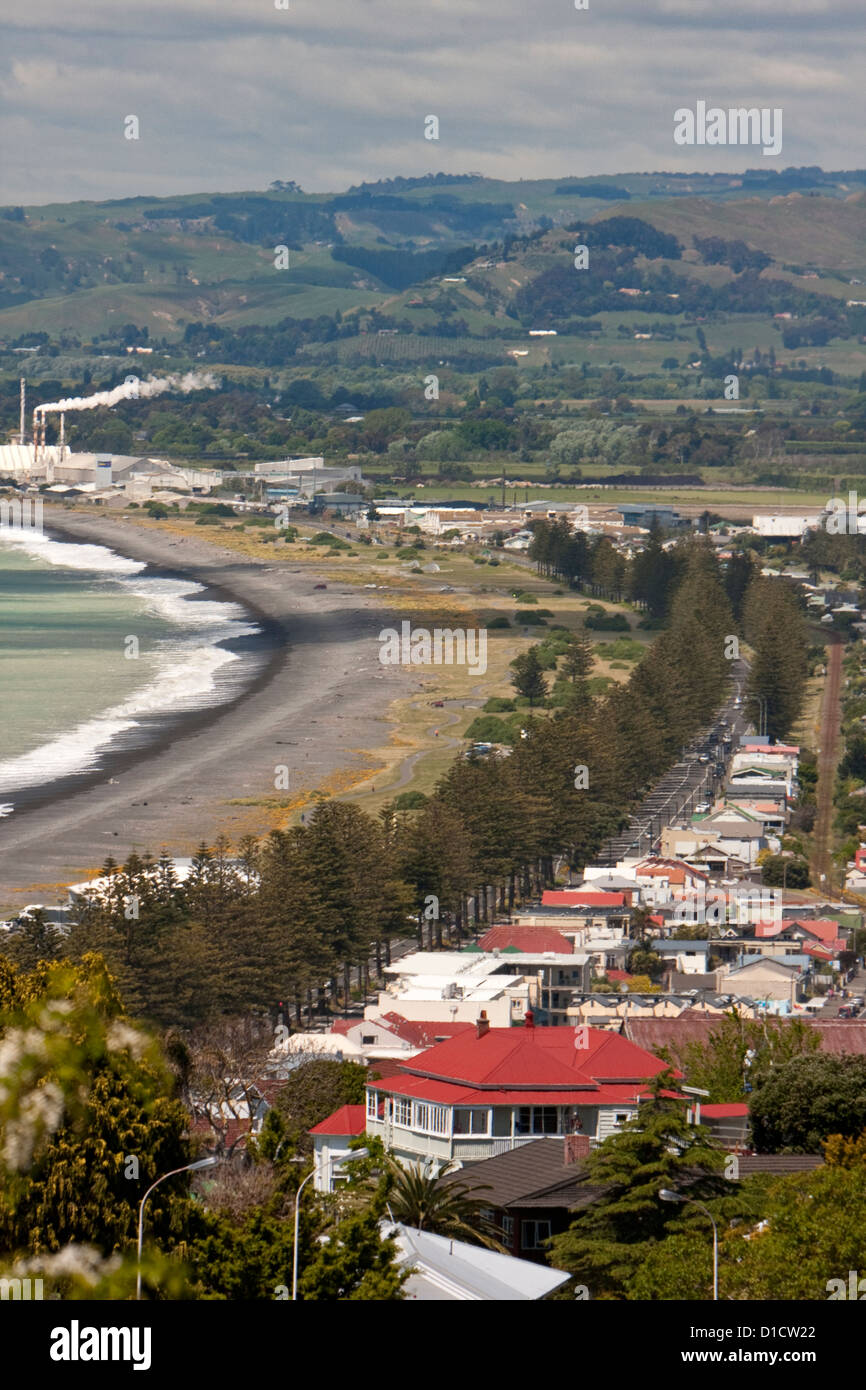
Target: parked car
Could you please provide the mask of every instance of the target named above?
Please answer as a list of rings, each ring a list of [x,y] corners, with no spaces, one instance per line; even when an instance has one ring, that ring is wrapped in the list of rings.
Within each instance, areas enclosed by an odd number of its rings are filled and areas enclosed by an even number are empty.
[[[323,583],[318,583],[314,585],[314,590],[323,590],[327,589],[327,584]]]

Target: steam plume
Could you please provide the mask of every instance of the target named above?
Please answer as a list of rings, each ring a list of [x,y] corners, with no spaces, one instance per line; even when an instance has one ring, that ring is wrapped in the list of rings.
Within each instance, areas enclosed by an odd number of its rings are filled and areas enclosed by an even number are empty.
[[[92,409],[102,406],[113,406],[121,401],[150,398],[169,392],[184,394],[201,389],[217,389],[216,378],[210,373],[190,372],[182,375],[149,378],[143,381],[136,377],[129,377],[121,384],[108,391],[98,392],[90,396],[69,398],[38,406],[36,411],[40,414]]]

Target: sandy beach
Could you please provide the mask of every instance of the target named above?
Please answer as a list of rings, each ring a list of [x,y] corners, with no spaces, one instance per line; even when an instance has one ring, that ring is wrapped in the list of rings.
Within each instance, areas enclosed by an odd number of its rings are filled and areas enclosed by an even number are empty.
[[[407,693],[414,683],[409,671],[380,665],[377,633],[394,619],[378,597],[329,578],[327,590],[313,590],[319,576],[307,565],[296,573],[290,557],[249,560],[207,539],[184,536],[123,520],[59,512],[52,516],[46,508],[45,525],[66,537],[103,545],[152,567],[152,572],[182,574],[246,606],[263,628],[267,664],[251,689],[227,707],[197,713],[162,727],[154,747],[118,756],[88,784],[74,789],[58,786],[49,802],[20,810],[0,822],[0,913],[33,901],[58,902],[65,898],[62,886],[94,874],[109,853],[122,860],[131,850],[185,854],[222,832],[235,842],[243,833],[264,833],[288,814],[277,806],[231,805],[240,798],[296,799],[316,788],[327,789],[336,772],[364,775],[366,750],[386,743],[389,732],[383,716],[390,702]],[[275,791],[275,769],[284,764],[289,770],[289,792]]]

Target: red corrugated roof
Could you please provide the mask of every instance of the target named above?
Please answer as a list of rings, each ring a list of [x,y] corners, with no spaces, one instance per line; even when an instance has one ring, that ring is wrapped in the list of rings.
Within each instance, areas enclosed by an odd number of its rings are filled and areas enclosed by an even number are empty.
[[[634,978],[630,972],[620,969],[608,968],[604,972],[608,980],[618,982],[624,982]]]
[[[479,944],[483,951],[513,947],[522,952],[543,954],[547,952],[554,952],[560,954],[573,954],[573,942],[550,927],[521,927],[508,924],[496,925],[480,939]]]
[[[364,1133],[366,1126],[366,1109],[364,1105],[344,1105],[310,1130],[309,1134],[318,1135],[352,1136]]]
[[[621,892],[595,892],[588,890],[545,890],[542,895],[542,905],[553,906],[596,907],[621,907],[625,905],[625,895]]]
[[[520,1086],[555,1089],[599,1083],[624,1083],[651,1078],[663,1070],[663,1064],[655,1057],[617,1034],[604,1030],[563,1026],[536,1028],[493,1028],[479,1038],[474,1029],[457,1036],[402,1064],[407,1073],[442,1079],[460,1085],[516,1088]],[[577,1047],[578,1040],[587,1045]]]
[[[706,1116],[712,1118],[731,1118],[748,1116],[749,1110],[748,1105],[744,1103],[732,1103],[706,1104],[702,1103],[700,1107],[702,1117]]]
[[[391,1011],[372,1021],[380,1023],[387,1027],[388,1031],[414,1046],[421,1047],[429,1047],[443,1039],[448,1039],[460,1033],[475,1029],[471,1022],[443,1022],[435,1020],[410,1020],[395,1012]]]
[[[388,1094],[408,1097],[440,1104],[465,1106],[518,1105],[632,1105],[637,1098],[648,1098],[652,1093],[650,1088],[641,1082],[619,1085],[589,1086],[585,1089],[564,1090],[560,1091],[511,1089],[504,1087],[492,1090],[479,1089],[424,1077],[407,1076],[378,1083],[370,1083],[370,1088]]]
[[[839,924],[833,919],[804,919],[795,919],[800,927],[826,944],[830,944],[839,938]]]

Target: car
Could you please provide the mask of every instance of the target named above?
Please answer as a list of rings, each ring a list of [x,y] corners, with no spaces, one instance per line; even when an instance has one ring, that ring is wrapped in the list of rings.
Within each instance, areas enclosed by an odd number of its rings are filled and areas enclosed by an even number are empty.
[[[703,753],[699,755],[698,761],[702,763],[709,763],[710,757],[708,753]]]
[[[327,584],[323,583],[318,583],[314,585],[314,590],[323,590],[327,589]]]
[[[695,814],[707,814],[711,809],[710,803],[706,802],[701,802],[696,805],[695,810]]]
[[[439,708],[444,707],[444,700],[436,700],[431,702],[432,707]]]

